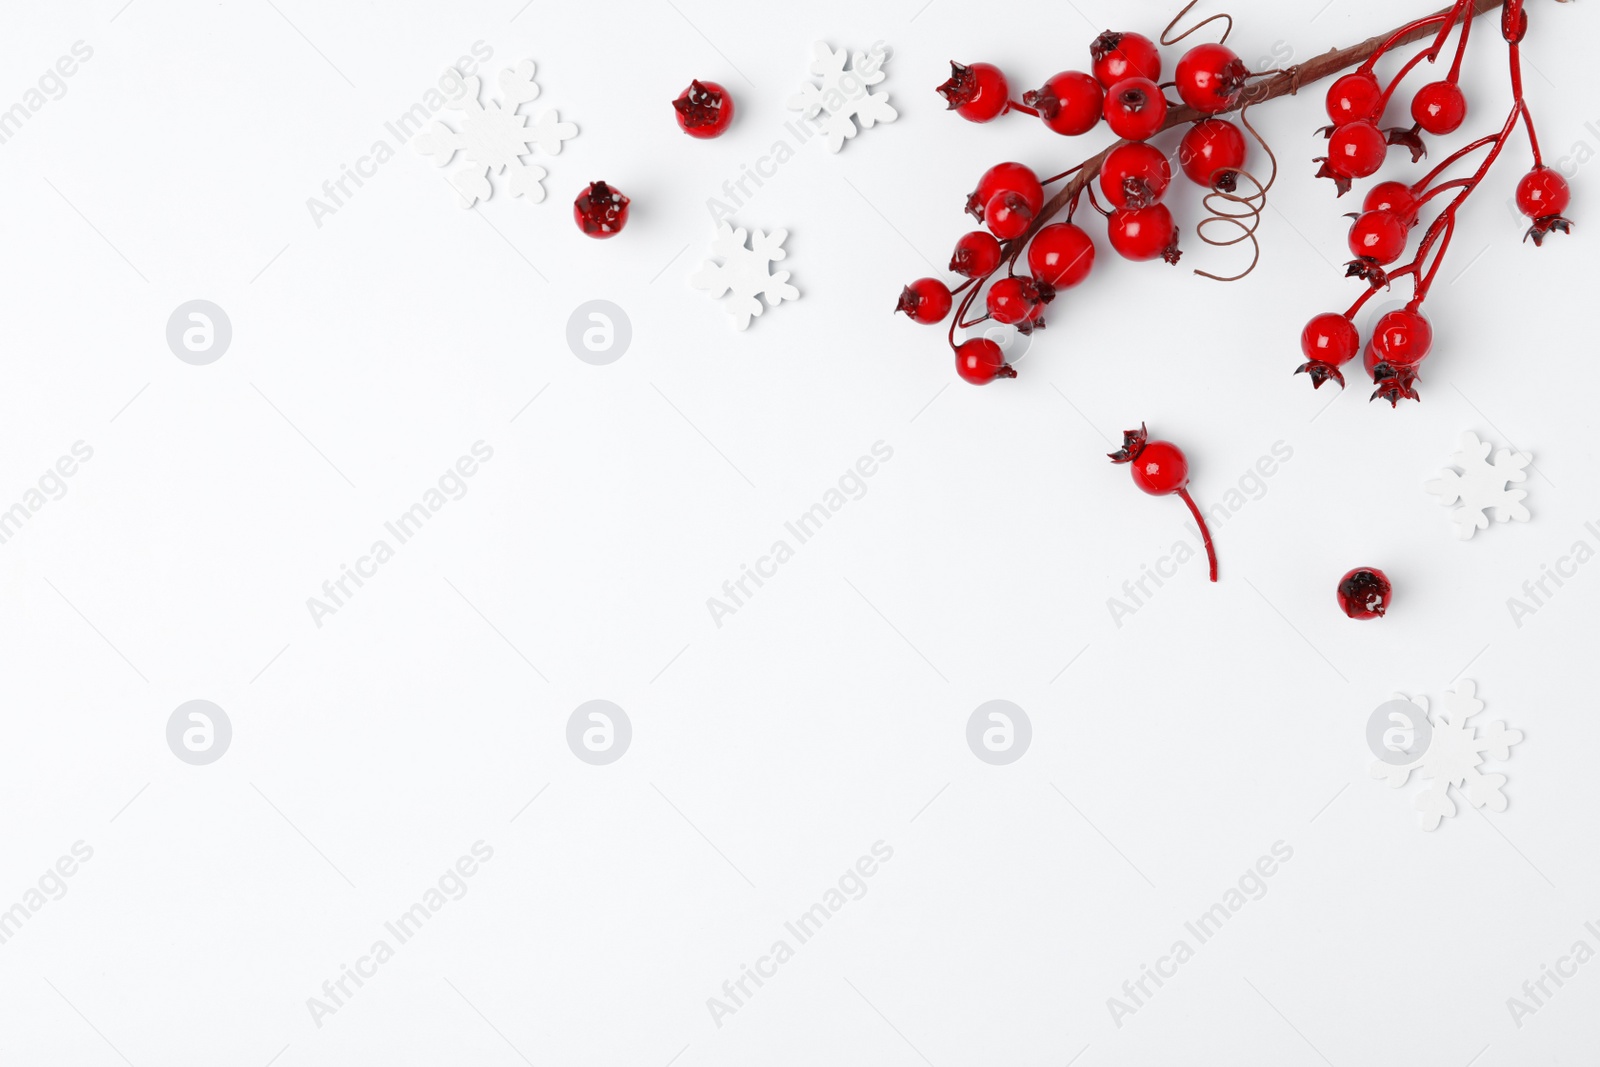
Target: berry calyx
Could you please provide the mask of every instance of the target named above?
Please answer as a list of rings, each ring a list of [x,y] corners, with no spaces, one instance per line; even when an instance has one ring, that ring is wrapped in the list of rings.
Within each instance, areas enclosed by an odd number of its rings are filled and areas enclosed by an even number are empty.
[[[1329,312],[1316,315],[1303,330],[1301,338],[1302,351],[1307,360],[1295,372],[1308,374],[1315,388],[1319,388],[1327,380],[1336,380],[1342,389],[1345,383],[1340,367],[1354,358],[1360,343],[1359,333],[1351,320],[1343,315]]]
[[[1455,132],[1464,122],[1467,112],[1467,104],[1463,93],[1455,83],[1448,81],[1439,81],[1422,86],[1414,96],[1411,106],[1412,119],[1426,132],[1436,135],[1445,135]]]
[[[719,83],[694,80],[673,102],[677,123],[683,131],[693,137],[704,139],[714,138],[723,133],[732,122],[734,111],[734,100]]]
[[[949,312],[952,305],[952,293],[941,280],[929,277],[916,280],[903,289],[895,310],[904,313],[915,322],[926,324],[934,324],[943,320]]]
[[[1383,617],[1388,609],[1392,592],[1392,585],[1384,572],[1376,568],[1362,567],[1347,572],[1340,580],[1337,587],[1337,600],[1341,609],[1351,619],[1364,620]]]
[[[987,63],[962,64],[951,61],[951,77],[936,89],[947,101],[948,109],[956,111],[963,118],[976,123],[987,123],[1008,110],[1010,90],[1004,74],[996,67]]]
[[[1115,146],[1106,157],[1099,176],[1100,187],[1113,208],[1133,208],[1146,207],[1159,201],[1170,184],[1171,167],[1164,153],[1145,142],[1130,142]]]
[[[1040,319],[1044,306],[1054,298],[1054,290],[1050,285],[1020,276],[1009,276],[995,283],[988,291],[986,305],[990,317],[1003,324],[1017,326],[1021,332],[1028,333],[1036,326],[1043,325]]]
[[[1571,222],[1562,215],[1570,204],[1570,188],[1564,177],[1548,166],[1541,165],[1536,167],[1519,181],[1515,197],[1520,211],[1535,221],[1523,240],[1531,237],[1538,246],[1551,231],[1571,233]]]
[[[1375,75],[1368,71],[1357,71],[1338,78],[1329,88],[1325,103],[1327,114],[1335,127],[1376,118],[1383,91]]]
[[[1023,104],[1036,109],[1047,127],[1059,134],[1070,136],[1080,135],[1094,128],[1101,119],[1103,111],[1104,87],[1091,75],[1076,71],[1060,72],[1050,78],[1041,89],[1027,92],[1023,97]]]
[[[1159,81],[1161,69],[1160,54],[1154,42],[1139,33],[1108,31],[1101,34],[1091,45],[1090,50],[1093,61],[1092,71],[1097,80],[1107,88],[1128,77],[1141,77],[1153,82]]]
[[[1210,581],[1217,582],[1217,559],[1207,524],[1187,490],[1188,478],[1187,460],[1182,450],[1170,442],[1149,440],[1145,424],[1137,430],[1125,431],[1123,448],[1108,455],[1114,464],[1130,464],[1134,483],[1147,494],[1158,495],[1177,494],[1189,508],[1202,535],[1210,565]]]
[[[985,385],[999,378],[1014,378],[1018,375],[1014,368],[1005,363],[1003,351],[997,343],[987,338],[976,338],[963,342],[955,351],[957,373],[963,380],[975,385]]]
[[[1005,190],[995,194],[989,201],[984,211],[984,222],[994,236],[1003,241],[1011,240],[1023,235],[1035,219],[1035,210],[1024,196],[1014,191]]]
[[[1183,173],[1198,185],[1230,193],[1236,191],[1238,174],[1246,160],[1247,144],[1243,132],[1234,124],[1224,119],[1210,118],[1195,123],[1185,133],[1179,145],[1178,160]]]
[[[1073,223],[1055,223],[1041,228],[1029,244],[1027,258],[1030,273],[1037,279],[1057,289],[1072,287],[1082,282],[1090,273],[1095,257],[1095,247],[1088,233]]]
[[[1035,215],[1042,209],[1045,201],[1043,188],[1034,172],[1022,163],[1004,162],[992,166],[982,175],[976,188],[968,197],[966,211],[980,221],[984,221],[986,207],[995,194],[1004,191],[1014,191],[1026,200]]]
[[[630,199],[603,181],[597,181],[590,184],[585,191],[578,196],[574,204],[574,218],[583,233],[597,239],[606,239],[615,236],[626,225]]]
[[[1419,312],[1407,308],[1387,313],[1378,320],[1364,354],[1364,365],[1376,386],[1371,399],[1386,398],[1394,407],[1401,398],[1421,400],[1414,387],[1417,377],[1416,368],[1431,351],[1433,335],[1430,322]]]
[[[1235,105],[1245,86],[1250,70],[1233,50],[1220,43],[1205,43],[1193,47],[1180,58],[1174,76],[1179,96],[1187,105],[1205,114],[1213,114],[1227,110]]]
[[[1141,208],[1131,208],[1112,211],[1109,223],[1109,237],[1112,247],[1125,258],[1136,261],[1146,261],[1160,258],[1171,264],[1177,264],[1181,255],[1178,246],[1178,231],[1168,208],[1161,203]]]
[[[984,278],[999,268],[1002,256],[1002,249],[997,239],[989,233],[982,231],[970,231],[958,240],[949,265],[950,271],[969,278]]]
[[[1130,77],[1117,82],[1108,90],[1104,104],[1104,116],[1112,131],[1119,137],[1132,141],[1146,141],[1161,129],[1166,119],[1168,104],[1154,80],[1140,77]]]
[[[1374,288],[1387,284],[1387,274],[1382,268],[1398,260],[1405,251],[1409,230],[1402,218],[1388,210],[1366,211],[1354,220],[1348,238],[1348,245],[1355,258],[1347,267],[1347,276],[1365,278]]]
[[[1418,214],[1418,199],[1404,182],[1386,181],[1374,185],[1365,196],[1363,203],[1363,212],[1388,211],[1402,219],[1408,227],[1416,225]]]

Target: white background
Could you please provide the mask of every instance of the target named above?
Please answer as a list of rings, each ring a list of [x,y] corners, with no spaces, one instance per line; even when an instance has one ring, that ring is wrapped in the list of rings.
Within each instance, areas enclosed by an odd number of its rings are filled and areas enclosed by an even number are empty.
[[[1020,91],[1087,60],[1088,41],[1108,25],[1156,34],[1174,5],[1077,0],[1069,5],[629,3],[308,4],[302,0],[8,5],[0,45],[4,108],[81,39],[95,54],[0,151],[6,329],[0,505],[10,507],[79,439],[95,454],[1,551],[5,745],[0,750],[0,909],[82,839],[94,856],[0,951],[0,1061],[9,1064],[933,1064],[1535,1064],[1575,1061],[1597,1041],[1600,964],[1586,967],[1518,1030],[1504,1003],[1598,920],[1591,657],[1600,563],[1587,566],[1519,629],[1505,603],[1600,519],[1595,481],[1592,170],[1574,176],[1576,232],[1535,249],[1505,205],[1529,158],[1519,139],[1470,206],[1428,309],[1438,333],[1416,403],[1397,410],[1292,377],[1304,320],[1347,303],[1344,202],[1313,176],[1322,87],[1256,114],[1284,166],[1262,229],[1263,268],[1233,287],[1193,276],[1240,262],[1193,240],[1199,196],[1185,184],[1168,197],[1186,230],[1183,266],[1112,262],[1056,304],[1015,380],[976,390],[956,380],[941,334],[889,314],[901,284],[944,265],[980,171],[1013,157],[1050,174],[1097,150],[1104,131],[1070,144],[1023,115],[976,127],[947,114],[935,92],[951,58],[997,62]],[[544,204],[504,195],[465,212],[432,163],[406,147],[319,229],[305,206],[478,40],[502,63],[535,58],[542,98],[583,131],[548,168]],[[815,138],[737,213],[741,224],[791,230],[786,266],[803,295],[738,332],[686,281],[710,242],[705,200],[771,149],[816,40],[894,48],[885,85],[902,116],[829,154]],[[1366,716],[1395,690],[1436,697],[1462,672],[1524,741],[1506,765],[1510,810],[1420,831],[1406,790],[1367,778]],[[1217,533],[1222,583],[1193,561],[1119,629],[1105,602],[1183,536],[1181,504],[1143,496],[1102,454],[1140,420],[1187,450],[1198,498],[1217,502],[1280,440],[1294,454]],[[1552,159],[1600,150],[1590,51],[1600,12],[1534,2],[1527,89]],[[1497,525],[1464,544],[1423,489],[1466,429],[1534,453],[1530,524]],[[1295,62],[1388,28],[1431,5],[1236,3],[1239,54]],[[481,439],[494,459],[337,614],[314,626],[305,602]],[[895,850],[868,887],[720,1028],[705,1005],[880,839]],[[337,1013],[314,1025],[306,1003],[481,838],[495,857]],[[1280,839],[1294,857],[1144,1008],[1115,1027],[1106,1005]],[[894,458],[720,629],[705,605],[880,440]],[[192,768],[166,748],[167,716],[196,697],[226,708],[235,737],[219,763]],[[1026,708],[1035,736],[1020,762],[992,768],[966,748],[967,716],[994,697]],[[626,708],[635,738],[620,762],[593,768],[566,747],[567,716],[595,697]],[[235,337],[218,363],[194,368],[167,350],[167,316],[195,297],[226,308]],[[574,359],[563,336],[572,309],[600,297],[627,310],[633,346],[606,368]],[[1483,19],[1469,65],[1469,139],[1498,126],[1509,104],[1497,19]],[[712,143],[682,137],[667,104],[692,76],[722,81],[739,100],[734,129]],[[586,241],[571,222],[571,198],[599,177],[633,197],[632,222],[615,241]],[[1335,581],[1354,565],[1382,566],[1397,584],[1390,618],[1357,625],[1335,609]],[[1420,174],[1395,151],[1386,175]]]

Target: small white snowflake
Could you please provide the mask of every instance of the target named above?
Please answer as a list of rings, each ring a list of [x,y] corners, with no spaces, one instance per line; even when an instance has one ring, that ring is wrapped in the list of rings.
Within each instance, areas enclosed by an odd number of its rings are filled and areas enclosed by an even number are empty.
[[[726,305],[735,327],[741,331],[747,329],[753,316],[760,316],[764,309],[759,297],[765,297],[767,304],[775,307],[785,300],[799,300],[800,292],[788,283],[789,271],[770,272],[770,264],[785,258],[787,252],[781,247],[788,231],[780,228],[767,235],[757,228],[748,232],[750,247],[746,247],[747,231],[742,227],[736,229],[726,222],[721,222],[711,245],[711,255],[722,259],[721,264],[710,258],[689,278],[691,286],[704,290],[714,299],[732,294]]]
[[[1521,502],[1528,495],[1525,490],[1507,488],[1508,483],[1519,483],[1527,478],[1524,468],[1531,464],[1531,455],[1506,449],[1499,450],[1489,462],[1491,444],[1480,440],[1474,432],[1462,433],[1457,451],[1451,457],[1451,462],[1461,470],[1445,468],[1440,477],[1425,484],[1425,490],[1438,497],[1442,505],[1461,504],[1450,516],[1461,540],[1470,539],[1477,530],[1488,528],[1490,520],[1488,513],[1492,508],[1494,521],[1529,521],[1530,513]]]
[[[1373,778],[1386,778],[1395,789],[1405,785],[1413,770],[1431,781],[1428,789],[1414,799],[1422,830],[1436,830],[1443,818],[1454,816],[1458,809],[1448,793],[1452,785],[1476,807],[1502,812],[1509,804],[1502,788],[1508,779],[1503,774],[1480,774],[1477,769],[1487,757],[1502,762],[1509,758],[1511,747],[1523,740],[1523,732],[1507,729],[1502,721],[1489,722],[1480,737],[1477,726],[1466,721],[1484,709],[1484,703],[1476,698],[1474,682],[1463,680],[1444,693],[1438,716],[1431,720],[1432,731],[1430,744],[1417,760],[1397,765],[1376,759],[1369,770]],[[1417,706],[1420,717],[1427,717],[1427,698],[1406,698]]]
[[[838,153],[846,140],[857,136],[857,122],[861,129],[871,128],[875,123],[892,123],[898,116],[886,93],[870,93],[869,88],[885,79],[883,67],[888,57],[888,49],[879,44],[869,53],[834,50],[826,42],[818,41],[813,46],[814,57],[808,68],[811,74],[821,79],[820,84],[808,82],[788,102],[788,109],[802,111],[805,118],[813,121],[827,137],[830,151]]]
[[[456,170],[449,179],[460,195],[465,208],[492,196],[491,174],[503,173],[511,195],[541,202],[546,194],[541,181],[548,173],[538,165],[522,162],[534,145],[548,155],[560,154],[563,142],[576,136],[577,126],[560,121],[555,109],[546,109],[533,116],[533,126],[528,125],[529,116],[518,114],[519,106],[538,97],[541,90],[534,80],[535,63],[526,59],[513,68],[502,69],[498,77],[499,99],[486,105],[480,102],[481,79],[477,76],[460,77],[465,90],[445,105],[463,113],[460,133],[438,119],[412,141],[419,152],[432,156],[439,167],[447,166],[460,150],[469,166]]]

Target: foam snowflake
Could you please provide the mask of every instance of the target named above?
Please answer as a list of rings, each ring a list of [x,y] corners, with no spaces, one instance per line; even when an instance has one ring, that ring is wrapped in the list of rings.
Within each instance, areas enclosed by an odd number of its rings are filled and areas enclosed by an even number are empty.
[[[1461,470],[1446,468],[1439,478],[1427,482],[1424,490],[1438,497],[1442,505],[1461,504],[1450,516],[1460,539],[1470,539],[1478,529],[1488,529],[1490,520],[1488,512],[1492,509],[1494,521],[1529,521],[1530,513],[1521,502],[1528,495],[1525,490],[1508,488],[1508,483],[1523,482],[1527,476],[1523,468],[1531,465],[1531,455],[1506,449],[1498,450],[1490,462],[1491,444],[1480,440],[1475,433],[1469,431],[1462,434],[1457,450],[1451,457],[1451,462]]]
[[[433,157],[439,167],[447,166],[460,150],[469,165],[454,172],[448,179],[461,196],[463,207],[469,208],[492,195],[491,174],[502,173],[511,194],[538,202],[546,197],[542,181],[548,174],[542,167],[522,161],[534,145],[548,155],[559,155],[563,142],[576,136],[577,126],[560,120],[555,109],[545,109],[533,117],[533,125],[528,125],[529,116],[517,113],[521,105],[537,98],[541,90],[534,80],[535,63],[526,59],[513,68],[502,69],[498,77],[499,100],[483,104],[479,98],[482,80],[477,76],[461,77],[465,91],[445,104],[449,108],[463,113],[460,132],[436,119],[425,132],[417,134],[413,142],[418,151]]]
[[[776,306],[785,300],[799,300],[799,291],[788,283],[789,271],[770,272],[770,264],[785,258],[786,252],[781,246],[787,235],[787,230],[779,229],[767,234],[756,228],[748,232],[750,247],[746,247],[747,231],[742,227],[736,229],[726,222],[721,222],[711,245],[711,255],[722,259],[721,264],[710,258],[690,277],[691,286],[705,290],[713,299],[732,294],[726,305],[735,327],[740,330],[747,329],[753,316],[760,316],[764,309],[760,297],[765,297],[767,305]]]
[[[1437,717],[1430,720],[1433,734],[1425,751],[1414,761],[1398,765],[1376,760],[1369,770],[1373,778],[1386,778],[1395,789],[1405,785],[1413,770],[1431,781],[1428,789],[1415,798],[1421,829],[1432,831],[1438,827],[1443,818],[1454,816],[1458,811],[1448,792],[1453,785],[1473,806],[1497,812],[1506,810],[1508,802],[1502,788],[1507,780],[1503,774],[1480,774],[1477,769],[1487,757],[1501,762],[1509,758],[1511,747],[1523,740],[1523,732],[1507,729],[1502,721],[1489,722],[1480,736],[1477,726],[1466,721],[1483,710],[1484,703],[1475,696],[1475,682],[1463,680],[1444,692]],[[1420,716],[1427,717],[1427,698],[1404,698],[1418,706]]]
[[[788,101],[788,109],[802,111],[805,118],[814,122],[827,137],[830,151],[838,153],[846,140],[858,135],[857,123],[864,130],[876,124],[893,122],[898,116],[886,93],[871,93],[869,87],[884,81],[888,50],[880,45],[868,53],[832,49],[826,42],[818,41],[813,46],[814,57],[808,68],[811,74],[821,79],[820,83],[808,83]]]

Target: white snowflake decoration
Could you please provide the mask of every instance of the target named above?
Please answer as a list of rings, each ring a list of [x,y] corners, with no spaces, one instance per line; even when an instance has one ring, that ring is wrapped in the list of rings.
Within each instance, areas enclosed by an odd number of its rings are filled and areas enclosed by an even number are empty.
[[[1491,462],[1488,458],[1492,446],[1469,431],[1462,434],[1458,448],[1450,460],[1461,470],[1447,469],[1424,486],[1426,491],[1438,497],[1442,505],[1461,504],[1449,517],[1456,524],[1459,539],[1470,539],[1478,529],[1488,529],[1490,520],[1487,512],[1492,509],[1495,522],[1528,521],[1531,514],[1521,502],[1528,495],[1525,490],[1507,488],[1507,483],[1520,483],[1528,477],[1523,469],[1531,464],[1531,455],[1506,449],[1498,451]]]
[[[517,114],[521,105],[537,98],[541,90],[534,80],[535,63],[526,59],[513,68],[502,69],[498,77],[499,100],[485,105],[479,101],[481,79],[476,76],[460,78],[466,89],[445,106],[463,113],[460,133],[438,119],[413,139],[418,152],[432,156],[439,167],[447,166],[460,150],[468,165],[455,171],[448,179],[461,196],[463,207],[469,208],[492,195],[491,174],[502,173],[512,196],[539,202],[546,196],[542,181],[548,174],[542,167],[522,161],[534,145],[548,155],[559,155],[563,142],[577,136],[577,126],[560,120],[554,108],[539,112],[529,127],[527,115]]]
[[[893,122],[898,116],[886,93],[871,93],[869,87],[884,81],[888,50],[879,44],[871,53],[835,51],[826,42],[818,41],[813,46],[814,57],[808,68],[811,74],[821,79],[820,84],[808,82],[788,102],[788,109],[802,111],[806,119],[812,120],[827,137],[830,151],[838,153],[845,141],[858,135],[857,123],[864,130],[876,124]]]
[[[1489,722],[1482,735],[1467,720],[1481,711],[1485,704],[1475,696],[1475,683],[1464,679],[1443,694],[1438,716],[1432,720],[1432,737],[1426,751],[1415,761],[1397,765],[1378,760],[1371,765],[1371,777],[1387,779],[1392,787],[1399,788],[1407,782],[1413,770],[1431,781],[1428,789],[1414,799],[1421,829],[1432,831],[1439,826],[1443,818],[1454,816],[1458,809],[1448,793],[1452,785],[1476,807],[1502,812],[1509,804],[1502,788],[1507,780],[1504,774],[1480,774],[1477,769],[1487,757],[1502,762],[1509,758],[1511,747],[1523,740],[1523,732],[1507,729],[1502,721]],[[1427,716],[1427,699],[1403,697],[1417,706],[1421,716]]]
[[[785,258],[787,252],[781,247],[788,230],[779,229],[767,234],[756,228],[748,232],[750,247],[746,247],[747,231],[742,227],[736,229],[726,222],[721,222],[712,243],[711,255],[722,259],[721,264],[710,258],[689,278],[693,287],[704,290],[713,298],[732,297],[725,303],[737,330],[747,329],[753,316],[761,315],[764,309],[760,297],[765,297],[766,303],[774,307],[786,300],[799,300],[799,291],[788,283],[789,271],[770,272],[770,265]]]

